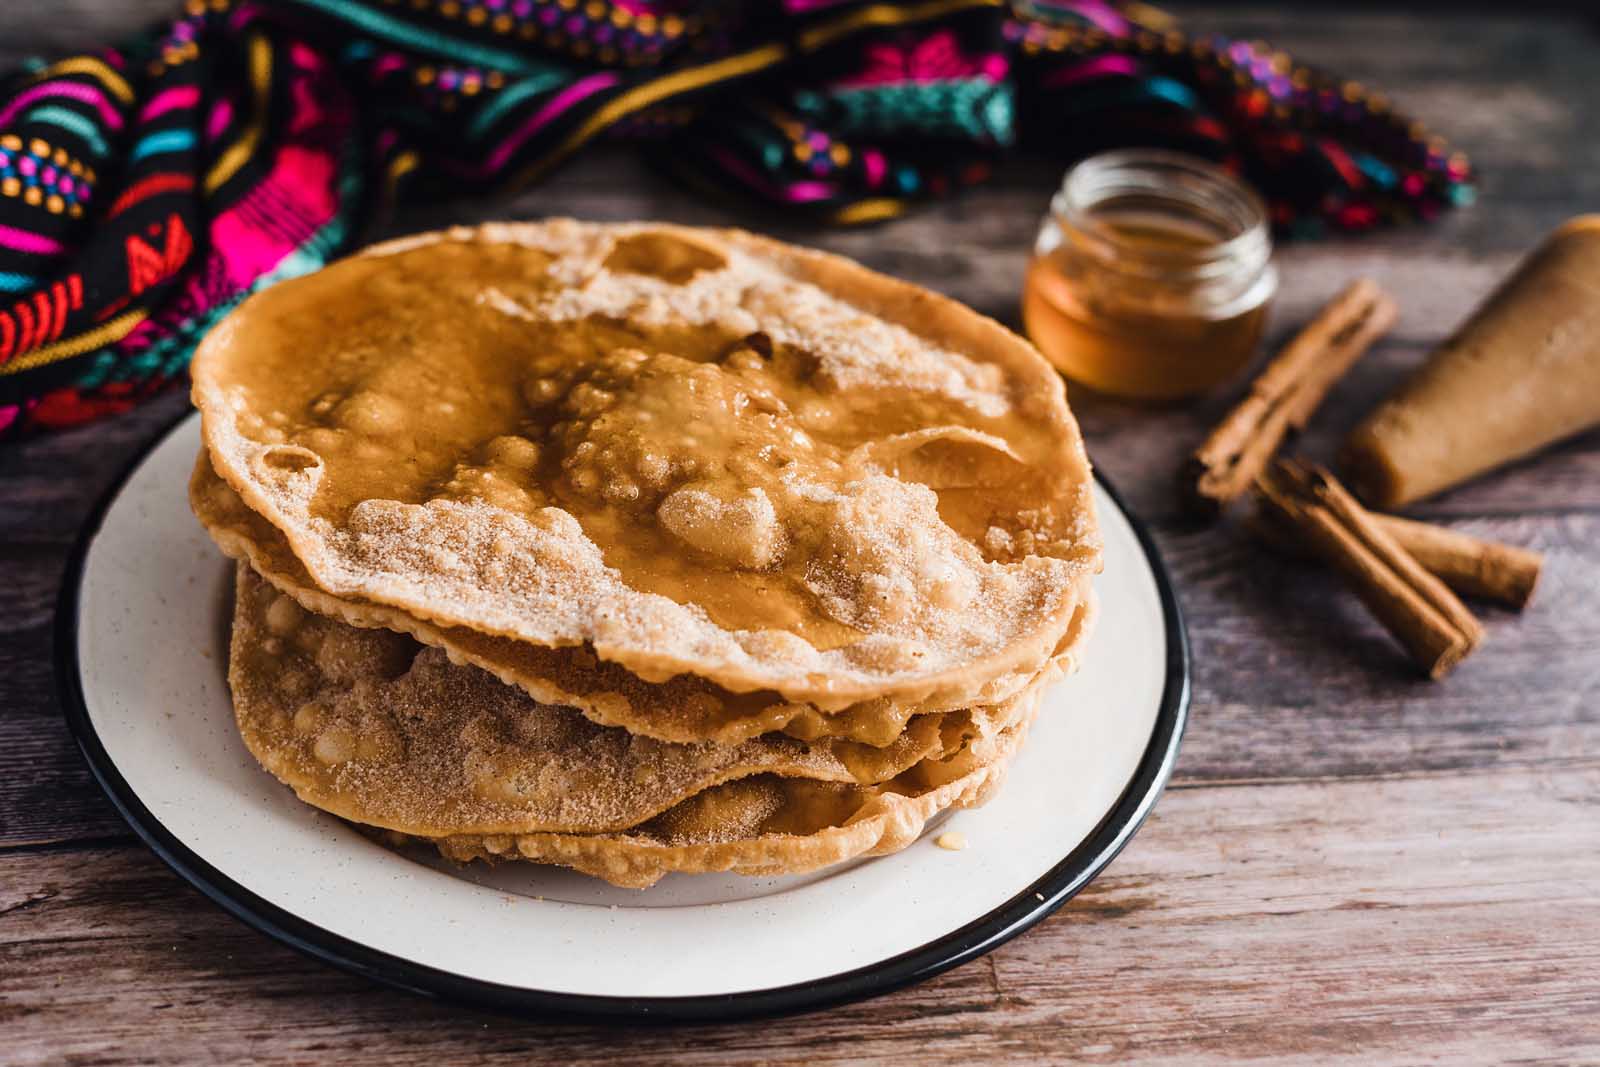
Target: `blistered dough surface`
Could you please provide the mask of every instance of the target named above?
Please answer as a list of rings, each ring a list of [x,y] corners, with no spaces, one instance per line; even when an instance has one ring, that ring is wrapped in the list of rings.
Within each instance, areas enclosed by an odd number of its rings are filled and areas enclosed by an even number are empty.
[[[1038,671],[1069,628],[1099,554],[1085,458],[1058,379],[1024,341],[951,302],[836,259],[735,233],[559,222],[456,231],[398,242],[256,295],[208,336],[194,362],[195,395],[217,472],[282,533],[316,585],[334,596],[388,605],[434,622],[548,647],[583,646],[653,683],[687,671],[733,692],[765,690],[832,711],[871,698],[981,688],[1000,676]]]
[[[1096,608],[1092,590],[1085,591],[1071,624],[1046,665],[1031,673],[1017,671],[995,677],[980,687],[944,687],[907,699],[874,698],[831,712],[766,691],[735,693],[694,675],[677,675],[660,684],[648,684],[619,665],[599,659],[583,646],[552,648],[432,623],[385,604],[335,597],[316,587],[278,529],[247,508],[237,494],[217,476],[203,451],[191,480],[190,501],[197,516],[224,553],[249,564],[256,573],[308,611],[364,628],[393,630],[444,650],[453,662],[478,667],[544,703],[576,708],[592,721],[663,741],[737,743],[777,730],[805,740],[835,737],[884,747],[895,742],[913,716],[1005,702],[1027,686],[1044,684],[1073,671]]]
[[[240,732],[259,761],[310,804],[365,824],[424,836],[544,832],[609,832],[664,817],[705,790],[751,776],[800,777],[819,783],[872,786],[905,773],[922,759],[941,760],[984,749],[1017,721],[1032,694],[998,707],[918,717],[887,747],[769,735],[733,745],[665,743],[593,724],[573,709],[545,705],[474,667],[452,664],[444,653],[393,631],[357,628],[308,611],[239,564],[229,674]]]

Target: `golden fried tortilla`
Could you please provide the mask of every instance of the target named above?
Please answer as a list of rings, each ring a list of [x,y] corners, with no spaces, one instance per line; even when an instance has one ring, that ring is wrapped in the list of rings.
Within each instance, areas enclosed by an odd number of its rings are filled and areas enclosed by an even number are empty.
[[[1027,695],[995,707],[918,717],[887,747],[835,740],[807,742],[775,733],[731,745],[666,743],[594,724],[572,709],[543,704],[474,667],[452,664],[444,653],[389,630],[357,628],[307,611],[239,563],[229,673],[237,721],[246,745],[261,763],[309,804],[361,823],[419,836],[524,834],[541,831],[592,833],[625,830],[666,814],[708,789],[757,774],[872,787],[900,776],[920,761],[988,751],[1030,706]]]
[[[216,472],[284,538],[316,588],[349,604],[385,605],[431,624],[548,648],[582,648],[651,684],[689,673],[732,693],[769,693],[828,712],[879,699],[919,707],[959,707],[1045,669],[1076,620],[1100,554],[1086,459],[1058,377],[1024,340],[954,302],[840,259],[732,231],[558,221],[461,229],[393,242],[253,296],[208,335],[193,361],[194,395]]]

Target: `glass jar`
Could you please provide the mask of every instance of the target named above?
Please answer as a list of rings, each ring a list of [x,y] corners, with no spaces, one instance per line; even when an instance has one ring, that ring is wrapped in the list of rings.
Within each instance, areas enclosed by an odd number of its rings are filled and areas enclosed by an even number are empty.
[[[1027,332],[1039,349],[1067,377],[1100,392],[1131,399],[1169,400],[1201,392],[1238,373],[1251,359],[1277,280],[1265,210],[1256,193],[1221,168],[1181,153],[1126,149],[1086,158],[1067,173],[1039,233],[1023,291],[1023,316]]]

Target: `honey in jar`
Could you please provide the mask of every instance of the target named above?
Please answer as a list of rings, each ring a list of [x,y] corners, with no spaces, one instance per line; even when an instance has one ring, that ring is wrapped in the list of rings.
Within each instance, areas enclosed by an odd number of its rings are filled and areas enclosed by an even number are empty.
[[[1024,285],[1023,316],[1028,334],[1045,356],[1068,377],[1099,392],[1130,399],[1171,400],[1203,391],[1238,373],[1251,359],[1276,282],[1264,209],[1252,191],[1220,168],[1177,153],[1143,150],[1106,153],[1084,161],[1068,173],[1042,226]]]

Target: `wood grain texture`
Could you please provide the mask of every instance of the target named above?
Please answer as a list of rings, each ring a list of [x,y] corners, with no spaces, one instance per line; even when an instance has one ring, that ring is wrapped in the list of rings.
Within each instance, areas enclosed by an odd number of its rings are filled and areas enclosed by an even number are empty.
[[[1155,529],[1189,617],[1196,661],[1194,717],[1172,792],[1110,872],[1055,919],[996,953],[926,985],[867,1004],[765,1025],[645,1033],[554,1027],[487,1018],[378,989],[304,960],[225,917],[138,847],[95,787],[62,725],[51,690],[51,618],[61,566],[94,502],[130,456],[186,406],[174,391],[129,417],[0,449],[0,1064],[221,1062],[471,1063],[514,1056],[529,1062],[830,1063],[1576,1063],[1600,1061],[1600,681],[1600,441],[1594,433],[1417,507],[1415,513],[1550,554],[1541,589],[1524,616],[1482,607],[1487,643],[1441,685],[1417,681],[1397,647],[1326,572],[1261,552],[1234,525],[1194,526],[1179,514],[1170,484],[1179,461],[1238,395],[1227,388],[1190,407],[1150,411],[1074,393],[1093,457]],[[1174,5],[1191,28],[1264,38],[1383,90],[1472,154],[1482,173],[1480,204],[1432,226],[1281,249],[1282,290],[1267,331],[1276,346],[1354,275],[1371,275],[1401,303],[1401,322],[1332,393],[1299,447],[1326,460],[1342,433],[1408,372],[1551,226],[1600,202],[1600,44],[1590,23],[1558,15],[1452,17]],[[442,204],[407,212],[392,233],[490,217],[657,218],[753,228],[838,251],[950,294],[1012,325],[1026,253],[1059,166],[1020,160],[973,194],[880,228],[826,233],[694,197],[664,182],[623,150],[600,149],[509,203]],[[171,10],[169,0],[64,0],[48,18],[0,3],[0,65],[113,37]]]
[[[548,1063],[835,1064],[1235,1063],[1245,1058],[1274,1063],[1573,1064],[1599,1057],[1600,917],[1591,892],[1600,875],[1600,762],[1561,770],[1176,789],[1110,872],[1041,928],[980,961],[888,998],[778,1023],[668,1030],[630,1030],[527,1024],[402,997],[305,961],[216,911],[140,849],[95,849],[0,852],[0,1028],[12,1039],[13,1063],[177,1064],[194,1062],[491,1063],[513,1054]]]

